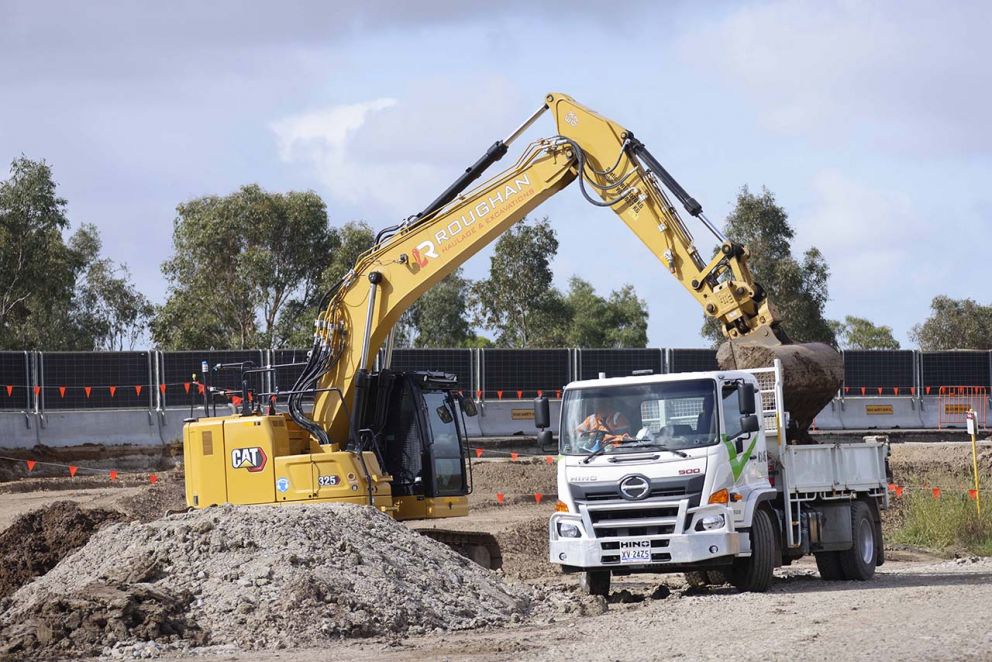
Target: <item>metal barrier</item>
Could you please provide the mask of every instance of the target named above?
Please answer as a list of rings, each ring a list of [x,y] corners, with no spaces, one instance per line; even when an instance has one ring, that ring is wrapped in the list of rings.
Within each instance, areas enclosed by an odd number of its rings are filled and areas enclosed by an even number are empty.
[[[989,398],[989,388],[982,386],[940,386],[938,396],[938,429],[943,429],[947,427],[965,427],[967,414],[971,411],[975,412],[977,425],[982,429],[987,429],[987,414]]]

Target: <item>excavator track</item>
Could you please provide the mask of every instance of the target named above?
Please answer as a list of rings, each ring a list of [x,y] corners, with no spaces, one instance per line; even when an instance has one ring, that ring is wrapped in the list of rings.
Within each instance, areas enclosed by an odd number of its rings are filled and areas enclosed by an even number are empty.
[[[483,532],[465,531],[460,531],[432,528],[417,528],[417,532],[444,544],[463,556],[483,567],[493,570],[499,570],[502,566],[502,557],[499,545],[495,537],[491,534]]]

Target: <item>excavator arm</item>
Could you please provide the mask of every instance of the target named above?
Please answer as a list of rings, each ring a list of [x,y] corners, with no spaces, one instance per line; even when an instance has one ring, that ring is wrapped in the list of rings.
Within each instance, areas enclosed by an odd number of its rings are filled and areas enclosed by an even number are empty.
[[[787,375],[796,374],[791,400],[793,417],[804,429],[840,385],[839,355],[827,346],[789,345],[763,291],[750,274],[747,248],[727,240],[703,214],[701,206],[681,187],[630,131],[588,109],[564,94],[548,94],[542,107],[506,139],[497,143],[421,213],[379,234],[374,247],[360,258],[351,272],[326,296],[327,306],[319,316],[310,359],[290,398],[290,412],[319,442],[341,444],[346,440],[363,448],[356,422],[371,361],[404,311],[429,289],[555,193],[577,180],[583,196],[593,205],[612,209],[698,302],[707,316],[716,318],[730,342],[720,349],[722,367],[756,367],[780,358],[787,366]],[[531,143],[513,166],[472,189],[467,190],[541,114],[550,110],[557,124],[557,136]],[[715,256],[704,260],[673,203],[672,196],[713,234],[720,246]],[[316,388],[317,397],[311,418],[303,413],[300,393]]]

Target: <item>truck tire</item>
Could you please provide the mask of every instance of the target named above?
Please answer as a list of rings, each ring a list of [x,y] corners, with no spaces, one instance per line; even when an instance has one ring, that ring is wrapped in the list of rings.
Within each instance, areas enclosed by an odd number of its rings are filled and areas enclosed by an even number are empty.
[[[583,591],[589,595],[598,596],[608,596],[610,588],[611,578],[611,573],[608,571],[585,571],[580,577],[580,586]]]
[[[851,509],[853,548],[837,553],[846,579],[864,581],[871,579],[874,575],[877,558],[877,530],[868,505],[861,501],[853,501]]]
[[[729,574],[730,581],[738,590],[752,592],[763,592],[767,590],[773,575],[775,556],[775,533],[771,519],[766,511],[761,508],[754,511],[751,529],[751,556],[735,559]]]
[[[846,579],[844,571],[841,565],[838,552],[831,551],[827,552],[814,553],[817,568],[822,579],[826,581],[834,581]]]

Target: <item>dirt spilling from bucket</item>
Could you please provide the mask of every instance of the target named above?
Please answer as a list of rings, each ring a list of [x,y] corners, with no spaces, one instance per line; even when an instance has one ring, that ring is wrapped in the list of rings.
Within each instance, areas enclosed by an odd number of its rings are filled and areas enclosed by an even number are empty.
[[[90,655],[110,651],[112,647],[149,641],[179,649],[208,644],[232,644],[243,649],[268,649],[289,646],[313,646],[340,637],[394,636],[485,627],[518,621],[535,609],[533,589],[504,583],[500,577],[368,507],[330,504],[287,508],[223,507],[169,516],[151,523],[123,523],[102,528],[82,549],[15,594],[0,613],[0,655]]]

